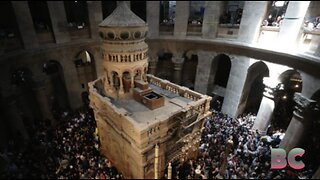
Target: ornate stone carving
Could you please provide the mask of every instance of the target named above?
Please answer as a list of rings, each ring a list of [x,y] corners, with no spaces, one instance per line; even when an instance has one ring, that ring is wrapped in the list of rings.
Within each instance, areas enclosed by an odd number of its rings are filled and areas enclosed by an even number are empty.
[[[319,114],[320,110],[319,107],[319,103],[316,102],[318,101],[312,100],[310,99],[305,97],[300,93],[295,93],[293,98],[296,104],[295,107],[295,113],[298,115],[303,117],[307,115],[311,116],[317,114]]]

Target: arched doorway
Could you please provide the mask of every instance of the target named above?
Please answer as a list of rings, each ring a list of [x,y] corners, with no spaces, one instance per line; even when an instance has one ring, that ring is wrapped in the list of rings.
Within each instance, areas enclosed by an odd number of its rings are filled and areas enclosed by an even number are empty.
[[[293,69],[291,69],[282,73],[278,78],[278,80],[281,84],[280,90],[277,90],[274,97],[275,107],[273,113],[273,119],[271,122],[271,127],[273,127],[273,129],[287,129],[288,126],[292,118],[295,104],[293,97],[294,97],[294,93],[303,91],[302,90],[302,80],[301,76],[299,72]]]
[[[173,70],[174,65],[171,59],[172,59],[172,53],[168,53],[167,52],[163,53],[160,53],[158,59],[157,65],[156,74],[157,77],[171,81],[173,80],[173,74],[174,68]]]
[[[208,89],[207,94],[213,97],[211,105],[212,108],[219,111],[221,110],[222,104],[224,99],[225,89],[226,89],[230,73],[231,67],[231,62],[230,57],[224,54],[219,54],[214,58],[212,63],[210,72]]]
[[[198,56],[193,54],[192,53],[191,58],[186,57],[184,62],[183,67],[182,85],[189,88],[189,89],[194,90],[194,87],[196,74],[198,62]]]
[[[76,57],[76,60],[74,61],[77,72],[79,83],[79,87],[83,88],[81,89],[88,92],[89,88],[88,87],[88,83],[96,79],[97,79],[95,64],[93,55],[87,51],[85,50],[80,52],[79,52]]]
[[[55,117],[59,117],[60,112],[69,108],[68,96],[64,77],[63,69],[61,65],[58,61],[54,60],[50,60],[43,64],[43,72],[46,73],[47,77],[47,83],[48,89],[47,93],[49,97],[49,105],[51,108],[52,113]]]
[[[252,113],[257,114],[259,109],[260,105],[263,95],[264,88],[263,79],[265,77],[269,77],[269,70],[267,66],[264,62],[260,61],[251,65],[248,69],[247,74],[242,93],[238,109],[236,115],[237,116],[242,115],[240,114]]]
[[[13,86],[13,92],[12,92],[18,108],[20,111],[20,115],[25,125],[27,130],[31,130],[27,133],[33,133],[32,127],[34,127],[36,122],[37,123],[40,119],[39,120],[40,114],[37,102],[33,88],[34,87],[33,74],[29,68],[25,67],[19,67],[21,68],[16,68],[12,73],[11,78],[11,82]]]

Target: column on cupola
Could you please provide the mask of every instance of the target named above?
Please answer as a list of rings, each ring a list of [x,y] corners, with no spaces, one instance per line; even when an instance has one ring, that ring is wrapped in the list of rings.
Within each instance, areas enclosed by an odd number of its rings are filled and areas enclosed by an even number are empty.
[[[68,24],[65,11],[64,2],[62,1],[47,1],[48,8],[52,25],[52,28],[56,43],[63,43],[68,42],[70,41],[70,37],[68,29]]]
[[[183,65],[184,61],[184,57],[181,56],[183,55],[179,53],[177,54],[172,57],[172,61],[174,65],[174,74],[173,79],[174,83],[178,84],[179,85],[181,84],[182,74]]]
[[[160,1],[147,1],[147,5],[146,3],[147,9],[147,21],[149,29],[147,36],[149,38],[154,38],[159,36],[159,32],[160,14]]]
[[[261,24],[265,15],[266,14],[269,1],[245,1],[244,7],[241,19],[238,36],[238,41],[250,44],[256,42],[259,36]]]
[[[92,39],[97,39],[99,38],[98,27],[99,27],[98,25],[103,19],[102,10],[102,6],[101,1],[87,1],[88,10],[88,14],[89,24],[91,36]]]
[[[275,107],[274,96],[277,90],[276,90],[278,83],[277,81],[272,80],[269,78],[265,78],[264,77],[263,82],[265,86],[263,94],[263,96],[256,119],[255,118],[254,124],[252,128],[254,130],[258,130],[259,133],[263,135],[265,135],[268,127],[271,121],[273,116],[273,112]]]
[[[190,2],[188,1],[176,1],[176,15],[174,25],[174,37],[181,38],[182,38],[186,37],[188,22],[189,14],[189,10]]]
[[[122,73],[118,75],[119,79],[119,94],[124,94],[123,81],[122,76],[123,78],[123,74]]]
[[[317,101],[309,99],[305,97],[300,93],[295,93],[294,96],[295,105],[295,109],[293,113],[293,116],[287,129],[284,137],[280,144],[280,148],[281,148],[285,149],[287,153],[288,152],[294,148],[298,148],[305,136],[310,126],[315,119],[313,118],[315,117],[319,117],[319,107],[317,107]]]
[[[208,39],[212,39],[217,37],[218,30],[219,24],[219,19],[222,13],[224,2],[222,1],[206,1],[205,4],[204,16],[203,20],[202,29],[202,37]]]
[[[32,18],[30,10],[28,5],[28,1],[11,1],[12,5],[16,18],[20,34],[21,34],[21,38],[25,49],[30,49],[37,48],[39,45],[36,32],[34,27]]]
[[[302,27],[304,22],[304,18],[305,16],[310,3],[310,1],[289,1],[285,15],[282,23],[280,26],[280,28],[278,36],[277,43],[280,49],[282,47],[286,49],[291,48],[289,47],[293,48],[296,46],[303,29]]]

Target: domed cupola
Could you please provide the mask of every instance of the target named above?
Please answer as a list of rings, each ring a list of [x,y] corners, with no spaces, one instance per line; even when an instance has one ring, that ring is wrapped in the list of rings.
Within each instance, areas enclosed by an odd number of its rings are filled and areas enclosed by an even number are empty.
[[[118,97],[124,94],[132,92],[131,91],[134,87],[134,81],[139,80],[146,81],[146,76],[148,65],[148,55],[147,57],[148,45],[144,42],[148,29],[147,24],[143,20],[133,13],[124,1],[121,1],[118,6],[113,12],[112,14],[102,21],[99,25],[99,34],[103,41],[101,49],[105,74],[105,88],[110,93]]]

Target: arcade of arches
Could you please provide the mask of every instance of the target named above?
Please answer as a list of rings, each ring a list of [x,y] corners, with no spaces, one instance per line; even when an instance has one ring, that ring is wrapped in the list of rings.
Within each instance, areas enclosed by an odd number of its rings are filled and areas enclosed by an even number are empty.
[[[207,24],[218,24],[219,18],[212,22],[207,22],[209,17],[215,17],[209,2],[205,3],[211,11],[204,11],[200,21],[197,13],[188,21],[188,17],[183,16],[185,9],[181,8],[186,1],[177,2],[174,14],[177,22],[170,22],[170,34],[164,26],[168,23],[159,11],[164,8],[154,2],[142,2],[145,12],[140,12],[149,25],[149,33],[146,39],[150,53],[142,55],[148,59],[148,66],[141,69],[131,69],[124,72],[111,72],[107,75],[109,83],[116,89],[123,88],[124,93],[128,90],[135,79],[145,79],[146,72],[212,97],[211,106],[212,110],[221,112],[233,118],[242,117],[250,113],[256,116],[252,128],[262,135],[266,135],[281,129],[285,134],[279,146],[288,149],[299,147],[309,150],[304,158],[304,162],[314,161],[315,166],[312,170],[314,177],[320,178],[320,157],[312,156],[320,152],[320,136],[318,132],[320,128],[320,64],[319,47],[313,46],[314,54],[297,54],[254,47],[242,38],[255,39],[249,35],[257,33],[249,30],[258,20],[248,14],[248,7],[253,11],[256,4],[242,5],[244,15],[247,19],[242,18],[236,34],[223,34],[223,27],[214,35],[207,33],[212,30]],[[61,115],[65,112],[73,111],[89,104],[88,93],[88,83],[104,75],[103,70],[100,45],[102,41],[95,26],[111,13],[116,6],[115,0],[109,6],[106,1],[88,2],[80,8],[86,9],[87,16],[78,19],[63,8],[68,5],[61,2],[45,2],[44,19],[34,17],[34,10],[24,12],[23,7],[38,8],[30,2],[28,6],[28,2],[6,2],[16,15],[10,24],[11,31],[16,35],[6,39],[5,48],[0,50],[0,111],[2,115],[0,123],[0,149],[4,148],[12,139],[17,139],[22,144],[27,144],[32,138],[29,126],[36,127],[41,121],[46,122],[53,127],[60,123]],[[313,34],[310,43],[319,42],[319,34]],[[312,14],[318,5],[313,2],[307,12]],[[286,28],[274,30],[281,36]],[[70,24],[69,28],[59,27],[61,23]],[[48,26],[42,26],[40,22],[34,25],[33,21],[45,22]],[[138,1],[132,9],[138,10]],[[289,2],[286,6],[290,9],[293,5]],[[30,30],[30,36],[24,32]],[[202,30],[197,29],[200,23]],[[20,20],[25,16],[26,21]],[[165,23],[159,22],[161,18]],[[79,27],[84,24],[84,28]]]

